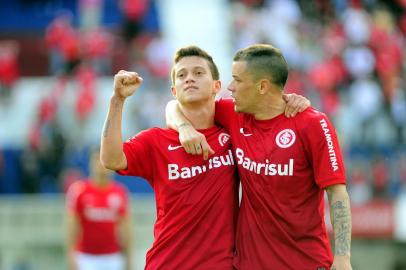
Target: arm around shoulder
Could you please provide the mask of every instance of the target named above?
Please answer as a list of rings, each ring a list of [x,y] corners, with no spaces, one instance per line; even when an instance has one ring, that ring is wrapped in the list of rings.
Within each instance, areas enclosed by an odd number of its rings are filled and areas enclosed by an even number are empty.
[[[168,127],[178,131],[179,135],[179,140],[181,144],[184,148],[187,153],[195,155],[196,154],[203,154],[203,158],[206,160],[210,154],[214,154],[213,150],[208,143],[204,135],[196,130],[188,119],[184,115],[180,109],[176,100],[173,100],[167,103],[166,110],[166,121]]]
[[[186,118],[180,110],[178,105],[178,101],[176,100],[172,100],[168,102],[168,103],[165,110],[166,123],[169,128],[179,131],[179,128],[183,126],[190,125],[191,125],[190,121]]]

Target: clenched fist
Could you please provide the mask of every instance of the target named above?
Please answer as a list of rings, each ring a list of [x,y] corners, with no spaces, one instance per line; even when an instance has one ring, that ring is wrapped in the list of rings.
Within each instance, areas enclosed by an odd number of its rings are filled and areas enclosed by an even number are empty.
[[[139,75],[138,73],[121,70],[114,76],[114,94],[118,97],[124,99],[134,94],[135,91],[139,88],[142,83],[143,79]]]

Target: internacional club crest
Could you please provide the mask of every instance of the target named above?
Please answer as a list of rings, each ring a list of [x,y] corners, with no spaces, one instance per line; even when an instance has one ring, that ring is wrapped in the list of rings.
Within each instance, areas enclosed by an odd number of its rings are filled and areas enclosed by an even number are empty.
[[[107,199],[107,203],[110,209],[111,208],[118,209],[122,205],[122,201],[121,197],[117,194],[115,193],[113,193],[109,195]]]
[[[291,146],[295,142],[296,136],[292,129],[284,129],[277,134],[276,139],[276,143],[279,147],[283,148],[287,148]]]
[[[226,133],[221,133],[218,138],[219,144],[222,146],[224,146],[230,138],[230,135]]]

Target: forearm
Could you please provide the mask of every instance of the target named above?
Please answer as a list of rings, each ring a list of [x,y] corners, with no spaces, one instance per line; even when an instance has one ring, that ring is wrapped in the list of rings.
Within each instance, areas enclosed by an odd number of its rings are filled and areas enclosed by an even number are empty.
[[[78,236],[79,231],[79,227],[78,222],[75,216],[74,216],[70,213],[67,214],[66,227],[66,236],[65,241],[66,253],[67,265],[69,270],[76,270],[77,268],[75,257],[76,249],[75,244],[76,246],[76,240]]]
[[[119,235],[120,233],[120,243],[123,256],[125,260],[126,270],[128,270],[132,269],[133,257],[133,252],[132,248],[133,244],[133,238],[131,222],[129,217],[125,217],[122,221],[121,223],[120,230]]]
[[[76,270],[77,267],[76,266],[75,249],[73,244],[69,243],[66,248],[66,255],[68,270]]]
[[[335,256],[346,256],[350,257],[351,239],[351,233],[352,229],[351,220],[350,204],[349,197],[344,185],[336,185],[329,190],[327,190],[329,199],[330,211],[331,222],[333,227],[334,233]]]
[[[123,249],[123,255],[125,262],[125,269],[128,270],[132,270],[133,268],[133,260],[132,249],[128,247],[128,248]]]
[[[67,214],[66,215],[66,229],[65,242],[66,250],[68,257],[75,252],[75,245],[78,234],[78,225],[73,214],[69,213]]]
[[[118,170],[127,168],[126,158],[122,149],[122,115],[124,103],[124,99],[118,98],[113,96],[110,100],[109,110],[105,121],[101,138],[101,147],[100,151],[101,155],[101,161],[104,166],[109,169],[114,170]]]
[[[180,110],[178,104],[177,100],[173,100],[169,102],[168,103],[166,107],[166,120],[168,128],[170,128],[178,131],[181,126],[187,125],[191,125],[190,121],[186,118]]]

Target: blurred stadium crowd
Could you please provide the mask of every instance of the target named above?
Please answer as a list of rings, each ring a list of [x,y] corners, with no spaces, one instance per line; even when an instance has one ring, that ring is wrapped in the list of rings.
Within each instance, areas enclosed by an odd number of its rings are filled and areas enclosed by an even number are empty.
[[[142,91],[142,97],[131,103],[131,113],[136,119],[132,133],[151,126],[163,126],[163,108],[169,99],[169,73],[174,50],[167,41],[160,25],[159,0],[129,0],[27,1],[21,0],[0,2],[0,15],[5,19],[11,13],[20,18],[0,21],[0,106],[3,110],[19,110],[11,106],[15,85],[23,78],[29,76],[51,76],[56,79],[49,87],[49,94],[41,100],[27,136],[27,143],[16,149],[0,142],[0,193],[30,193],[63,192],[68,184],[86,174],[87,146],[78,149],[80,138],[67,134],[60,128],[64,119],[62,113],[64,105],[63,94],[69,81],[75,81],[75,118],[79,126],[87,121],[95,106],[97,93],[96,80],[104,76],[111,76],[120,69],[137,70],[144,78],[148,91]],[[345,157],[350,193],[353,204],[361,204],[378,199],[393,200],[406,190],[406,104],[405,63],[406,0],[313,0],[229,0],[228,4],[232,15],[229,22],[232,30],[232,52],[253,43],[266,42],[281,48],[291,68],[286,91],[299,93],[309,98],[315,107],[327,113],[336,127]],[[33,32],[14,28],[7,23],[21,24],[28,12],[44,15]]]

